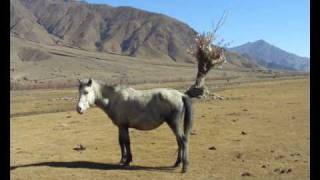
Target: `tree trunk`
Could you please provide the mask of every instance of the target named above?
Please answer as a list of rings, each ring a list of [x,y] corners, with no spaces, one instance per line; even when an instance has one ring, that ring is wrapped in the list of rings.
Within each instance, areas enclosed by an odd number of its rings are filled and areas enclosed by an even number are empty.
[[[201,73],[198,72],[194,86],[198,88],[203,87],[204,87],[205,81],[205,74]]]
[[[208,89],[205,86],[205,82],[206,76],[212,67],[212,61],[211,61],[204,56],[202,52],[199,57],[198,55],[199,60],[200,58],[202,59],[198,61],[198,71],[195,83],[185,92],[189,97],[193,97],[200,98],[204,96],[209,93]]]
[[[205,79],[207,74],[211,68],[211,63],[207,63],[203,61],[199,61],[198,66],[198,70],[195,83],[185,92],[189,97],[195,97],[200,98],[205,96],[209,94],[209,92],[207,88],[205,86]]]

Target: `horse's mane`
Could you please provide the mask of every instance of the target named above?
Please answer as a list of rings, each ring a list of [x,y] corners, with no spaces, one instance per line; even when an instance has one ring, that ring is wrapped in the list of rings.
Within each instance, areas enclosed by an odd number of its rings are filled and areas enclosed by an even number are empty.
[[[108,83],[100,80],[95,80],[96,83],[100,85],[101,88],[102,86],[102,91],[109,90],[111,90],[115,92],[115,91],[119,91],[120,90],[129,88],[129,86],[121,84],[112,83]]]

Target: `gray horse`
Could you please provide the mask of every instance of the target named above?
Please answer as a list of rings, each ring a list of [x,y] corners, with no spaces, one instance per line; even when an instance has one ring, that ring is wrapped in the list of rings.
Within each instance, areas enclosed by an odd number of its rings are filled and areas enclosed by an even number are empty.
[[[178,157],[173,167],[178,167],[182,161],[182,173],[186,172],[188,167],[188,139],[192,126],[192,104],[190,98],[186,95],[174,89],[166,89],[136,90],[130,87],[126,88],[119,85],[115,86],[99,83],[92,79],[79,80],[79,101],[77,107],[78,113],[83,114],[90,106],[95,105],[102,109],[110,118],[115,125],[119,128],[119,142],[121,150],[121,157],[120,164],[128,167],[131,161],[132,163],[132,157],[130,145],[130,140],[128,128],[134,128],[140,130],[151,130],[156,128],[166,122],[173,132],[175,134],[178,146]],[[182,130],[180,120],[184,115],[183,132]]]

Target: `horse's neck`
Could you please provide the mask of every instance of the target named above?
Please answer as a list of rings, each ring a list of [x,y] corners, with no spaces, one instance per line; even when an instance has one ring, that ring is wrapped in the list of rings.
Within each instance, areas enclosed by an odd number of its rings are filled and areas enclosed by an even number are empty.
[[[115,87],[103,84],[99,84],[96,89],[96,101],[101,102],[105,102],[105,101],[107,98],[110,102],[110,99],[113,99],[113,97],[117,96],[117,92],[118,93],[115,89]]]
[[[110,101],[108,96],[106,96],[110,93],[106,92],[105,93],[106,89],[105,85],[103,85],[97,84],[95,90],[96,96],[95,103],[97,106],[105,111],[107,110],[109,105],[109,101]]]
[[[112,104],[114,104],[115,100],[115,99],[118,95],[119,92],[117,91],[115,91],[114,87],[105,85],[101,86],[100,86],[99,92],[100,94],[99,98],[96,99],[95,104],[101,109],[112,119],[114,119],[115,116],[112,109]]]
[[[110,99],[99,98],[101,99],[97,99],[95,102],[96,105],[100,108],[104,110],[108,109],[110,101],[108,100]]]

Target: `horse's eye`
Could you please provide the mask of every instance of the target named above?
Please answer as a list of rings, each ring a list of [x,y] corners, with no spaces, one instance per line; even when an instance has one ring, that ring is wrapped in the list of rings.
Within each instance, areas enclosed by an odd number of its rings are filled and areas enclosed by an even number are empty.
[[[87,93],[88,95],[88,91],[84,91],[85,96]]]

